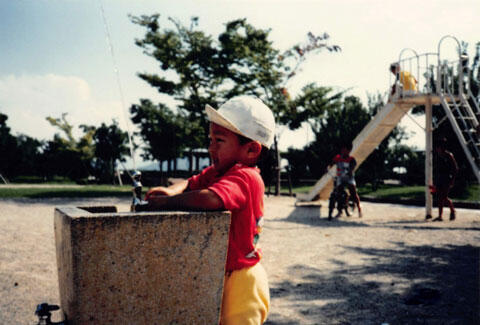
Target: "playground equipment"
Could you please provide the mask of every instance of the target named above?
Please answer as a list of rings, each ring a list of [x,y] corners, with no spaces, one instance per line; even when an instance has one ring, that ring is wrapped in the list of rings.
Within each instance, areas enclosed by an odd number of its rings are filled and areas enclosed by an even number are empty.
[[[480,129],[479,125],[480,111],[478,99],[474,97],[469,87],[469,77],[468,56],[462,53],[459,41],[454,36],[446,35],[439,41],[437,53],[427,53],[419,55],[413,50],[408,48],[401,50],[397,63],[400,67],[400,71],[409,71],[423,88],[410,91],[404,91],[398,77],[393,84],[394,94],[390,96],[389,101],[375,116],[354,139],[351,154],[357,160],[357,169],[362,163],[413,107],[421,105],[425,106],[426,121],[425,130],[426,136],[425,181],[426,215],[431,215],[432,209],[432,198],[429,188],[432,183],[432,131],[446,120],[450,122],[478,181],[480,183]],[[327,199],[333,188],[333,177],[335,165],[319,179],[309,193],[297,195],[297,201],[312,201],[316,199]],[[457,43],[458,58],[452,61],[442,60],[441,53],[441,45],[445,39],[452,39]],[[445,113],[445,117],[433,125],[432,116],[432,105],[441,105]],[[401,57],[408,51],[413,52],[413,56],[406,58]],[[432,64],[436,58],[437,63],[436,67]]]

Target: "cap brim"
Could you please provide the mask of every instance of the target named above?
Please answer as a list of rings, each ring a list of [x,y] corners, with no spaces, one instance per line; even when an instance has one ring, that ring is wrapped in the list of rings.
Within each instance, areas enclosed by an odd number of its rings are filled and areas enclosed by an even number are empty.
[[[207,115],[209,121],[225,128],[233,132],[238,134],[243,135],[241,131],[237,128],[229,121],[216,110],[212,107],[206,103],[205,107],[205,111]]]

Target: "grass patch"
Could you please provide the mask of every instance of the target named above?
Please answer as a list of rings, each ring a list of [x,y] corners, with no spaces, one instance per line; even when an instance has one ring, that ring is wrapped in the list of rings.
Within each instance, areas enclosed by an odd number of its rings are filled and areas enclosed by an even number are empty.
[[[4,188],[0,188],[0,198],[64,198],[87,197],[119,197],[130,196],[133,194],[130,186],[93,185],[85,185],[87,186],[73,187],[43,187],[39,186],[35,187],[24,187],[12,188],[8,187]]]
[[[26,186],[22,187],[4,187],[0,186],[0,198],[48,198],[103,197],[126,197],[132,195],[131,186],[96,185],[50,187],[39,184],[31,187]],[[370,186],[366,186],[358,188],[359,195],[383,199],[397,199],[424,200],[424,186],[394,186],[382,185],[374,192]],[[452,196],[453,200],[464,201],[476,202],[480,201],[480,185],[475,184],[468,187],[467,191],[460,196]],[[293,193],[306,193],[314,186],[308,185],[302,185],[291,188]],[[282,186],[281,192],[288,194],[289,190],[287,186]],[[144,193],[148,189],[144,188]],[[272,191],[274,190],[272,185]]]
[[[358,188],[358,192],[360,196],[367,196],[380,199],[416,200],[425,200],[425,186],[399,186],[381,185],[375,191],[369,186],[363,186]],[[457,201],[480,202],[480,185],[476,184],[468,187],[466,192],[465,192],[460,195],[451,195],[450,197]],[[292,188],[292,193],[306,193],[314,186],[297,186]],[[288,187],[282,187],[282,193],[288,193]]]
[[[388,186],[380,186],[377,190],[373,191],[370,187],[361,187],[358,191],[360,196],[367,196],[384,199],[414,200],[421,200],[425,198],[425,186],[394,186],[396,187]]]
[[[38,184],[45,183],[45,179],[43,177],[37,176],[18,176],[11,179],[10,178],[10,182],[16,184]],[[55,176],[50,180],[49,179],[48,184],[74,184],[76,183],[67,177]]]

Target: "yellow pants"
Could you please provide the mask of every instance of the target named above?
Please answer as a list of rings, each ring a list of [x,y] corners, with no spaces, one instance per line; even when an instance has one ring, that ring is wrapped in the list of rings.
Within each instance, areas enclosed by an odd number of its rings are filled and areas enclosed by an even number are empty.
[[[264,323],[267,317],[270,303],[270,299],[267,275],[263,267],[258,263],[252,267],[234,271],[229,275],[225,276],[224,288],[222,304],[221,319],[221,325],[255,325]]]

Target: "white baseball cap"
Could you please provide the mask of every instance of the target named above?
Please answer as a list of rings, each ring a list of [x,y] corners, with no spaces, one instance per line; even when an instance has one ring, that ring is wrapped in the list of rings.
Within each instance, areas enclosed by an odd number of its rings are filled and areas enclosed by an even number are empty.
[[[216,110],[208,104],[204,108],[210,122],[217,124],[233,132],[259,142],[269,149],[274,140],[275,120],[272,111],[259,98],[248,96],[238,96],[230,99],[222,105]]]

